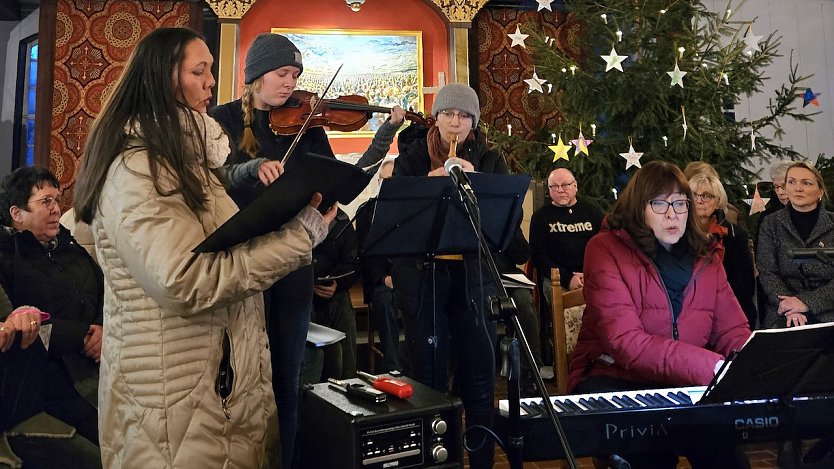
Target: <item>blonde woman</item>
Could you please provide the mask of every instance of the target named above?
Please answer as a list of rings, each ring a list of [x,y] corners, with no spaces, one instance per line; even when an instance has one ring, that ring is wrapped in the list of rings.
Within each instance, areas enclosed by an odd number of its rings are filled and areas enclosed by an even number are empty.
[[[755,278],[753,260],[749,247],[749,236],[742,227],[726,220],[728,198],[721,182],[717,177],[702,173],[696,175],[688,181],[692,191],[696,218],[703,228],[724,247],[719,252],[729,283],[747,318],[751,329],[755,328],[758,314],[754,301],[755,291]]]
[[[269,128],[269,115],[273,109],[300,104],[291,96],[304,69],[301,52],[287,37],[277,34],[265,33],[257,36],[247,52],[245,63],[245,85],[240,99],[212,108],[209,112],[224,128],[229,136],[233,150],[225,166],[228,192],[241,208],[248,205],[260,191],[283,173],[285,169],[280,162],[296,135],[277,136]],[[337,287],[336,283],[314,291],[314,270],[310,264],[289,274],[270,288],[265,294],[267,320],[274,375],[273,383],[278,409],[284,467],[292,467],[296,436],[299,379],[302,358],[314,296],[326,299],[332,297]],[[312,127],[302,136],[293,154],[287,161],[286,171],[297,165],[303,165],[308,153],[335,157],[322,127]],[[373,163],[384,157],[405,114],[401,108],[395,107],[389,120],[381,127],[366,154],[358,164]]]

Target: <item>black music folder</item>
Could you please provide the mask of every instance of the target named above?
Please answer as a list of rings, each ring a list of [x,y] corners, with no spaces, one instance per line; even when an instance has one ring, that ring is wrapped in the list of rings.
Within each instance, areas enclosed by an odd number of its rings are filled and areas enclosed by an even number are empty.
[[[781,329],[771,329],[754,331],[743,348],[727,361],[708,388],[699,403],[713,403],[776,398],[788,400],[795,396],[809,396],[834,393],[834,322]]]
[[[329,207],[336,202],[347,204],[354,200],[370,182],[373,177],[354,165],[340,161],[334,158],[313,154],[306,154],[302,164],[294,165],[265,189],[252,203],[236,214],[198,245],[192,252],[199,253],[221,251],[260,235],[275,231],[294,217],[310,200],[315,192],[321,193],[323,197],[320,209]]]
[[[360,252],[364,256],[412,256],[454,254],[477,252],[479,243],[454,182],[449,177],[395,177],[384,180],[377,198],[369,232]],[[481,228],[489,246],[497,251],[504,249],[511,238],[521,216],[524,197],[529,186],[530,176],[478,173],[467,173],[477,198],[480,209]]]

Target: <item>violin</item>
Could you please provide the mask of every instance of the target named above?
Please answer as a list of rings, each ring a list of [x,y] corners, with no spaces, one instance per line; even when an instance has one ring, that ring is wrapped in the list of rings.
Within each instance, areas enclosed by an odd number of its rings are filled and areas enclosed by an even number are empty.
[[[364,126],[374,112],[390,113],[393,109],[379,106],[369,105],[367,98],[359,95],[348,95],[333,99],[320,100],[316,94],[305,90],[295,90],[292,95],[283,106],[272,109],[269,116],[269,124],[272,131],[278,135],[291,135],[299,133],[304,126],[306,120],[310,118],[309,126],[327,127],[332,130],[347,132],[358,130]],[[413,111],[406,111],[405,119],[409,120],[423,126],[430,126],[434,124],[432,116],[427,118]],[[311,111],[317,106],[316,113],[310,117]]]

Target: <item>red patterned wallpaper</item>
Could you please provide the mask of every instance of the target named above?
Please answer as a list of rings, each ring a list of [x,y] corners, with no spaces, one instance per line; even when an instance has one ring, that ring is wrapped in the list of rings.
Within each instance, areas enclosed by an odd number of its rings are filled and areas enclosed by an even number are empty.
[[[479,96],[481,103],[481,120],[500,129],[506,129],[508,124],[512,125],[513,134],[532,138],[540,129],[553,126],[560,118],[558,111],[553,109],[543,109],[542,93],[528,93],[528,85],[522,80],[531,78],[534,68],[528,52],[519,46],[510,48],[511,40],[507,35],[514,33],[517,25],[521,25],[522,32],[534,28],[557,40],[554,46],[574,57],[580,53],[576,45],[575,32],[578,26],[566,12],[524,11],[508,9],[484,9],[476,17],[474,23],[477,33],[479,73]]]
[[[189,2],[114,0],[57,0],[56,17],[53,101],[51,124],[49,166],[59,180],[67,198],[71,199],[72,189],[89,127],[118,78],[134,47],[141,38],[153,29],[164,26],[188,26],[191,20]]]

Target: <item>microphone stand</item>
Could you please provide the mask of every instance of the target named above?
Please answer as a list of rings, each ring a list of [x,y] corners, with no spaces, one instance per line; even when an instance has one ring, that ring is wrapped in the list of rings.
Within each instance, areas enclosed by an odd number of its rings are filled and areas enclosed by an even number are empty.
[[[507,453],[511,469],[523,469],[523,437],[521,433],[520,398],[520,361],[519,346],[524,353],[527,360],[530,364],[543,401],[570,468],[577,469],[578,464],[569,445],[563,428],[555,412],[535,361],[530,347],[517,316],[517,309],[513,300],[509,297],[500,277],[495,261],[480,228],[480,213],[474,192],[463,186],[460,181],[454,180],[469,219],[478,238],[481,256],[486,262],[498,292],[497,297],[490,299],[489,320],[503,320],[507,334],[511,341],[507,355],[510,362],[508,380],[509,423]]]

